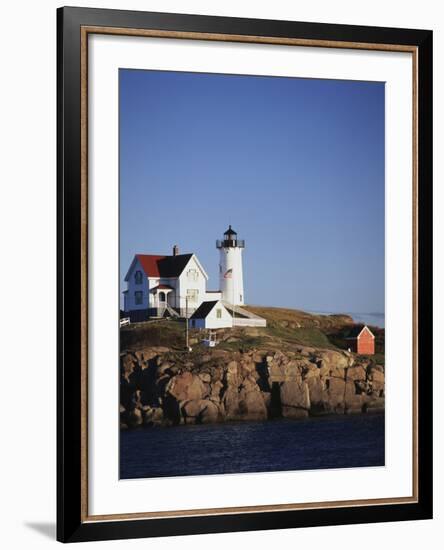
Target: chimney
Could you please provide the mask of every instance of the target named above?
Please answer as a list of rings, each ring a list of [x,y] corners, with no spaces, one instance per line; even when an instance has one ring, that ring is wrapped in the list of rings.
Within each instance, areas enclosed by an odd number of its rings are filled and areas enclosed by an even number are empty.
[[[177,256],[179,253],[179,249],[178,245],[174,245],[173,248],[173,256]]]

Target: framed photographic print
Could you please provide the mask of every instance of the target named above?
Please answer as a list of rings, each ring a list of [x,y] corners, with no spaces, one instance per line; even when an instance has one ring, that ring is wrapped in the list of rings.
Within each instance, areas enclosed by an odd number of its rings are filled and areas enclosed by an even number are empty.
[[[58,539],[63,542],[432,518],[432,31],[77,8],[58,9]]]

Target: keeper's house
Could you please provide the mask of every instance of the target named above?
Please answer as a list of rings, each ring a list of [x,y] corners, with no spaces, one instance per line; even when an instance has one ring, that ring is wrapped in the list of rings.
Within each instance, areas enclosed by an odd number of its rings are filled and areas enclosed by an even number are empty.
[[[147,317],[162,317],[166,315],[187,317],[198,308],[201,303],[207,299],[213,300],[220,298],[220,292],[206,292],[206,285],[208,276],[195,254],[180,254],[176,245],[171,256],[136,254],[125,277],[128,288],[123,292],[124,298],[124,310],[132,322],[146,320]]]
[[[345,339],[348,347],[353,352],[358,354],[367,355],[375,355],[375,337],[367,325],[358,325],[349,331]]]

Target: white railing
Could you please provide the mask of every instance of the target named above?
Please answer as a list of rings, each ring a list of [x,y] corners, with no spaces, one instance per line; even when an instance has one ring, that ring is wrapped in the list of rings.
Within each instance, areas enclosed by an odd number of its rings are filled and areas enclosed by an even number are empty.
[[[244,326],[253,327],[266,327],[266,320],[264,319],[247,318],[233,317],[233,327],[240,327]]]

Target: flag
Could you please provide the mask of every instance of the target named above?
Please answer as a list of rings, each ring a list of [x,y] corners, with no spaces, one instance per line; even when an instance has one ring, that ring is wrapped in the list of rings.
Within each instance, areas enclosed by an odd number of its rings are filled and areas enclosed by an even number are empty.
[[[226,271],[224,275],[224,279],[232,278],[233,269],[231,268]]]

